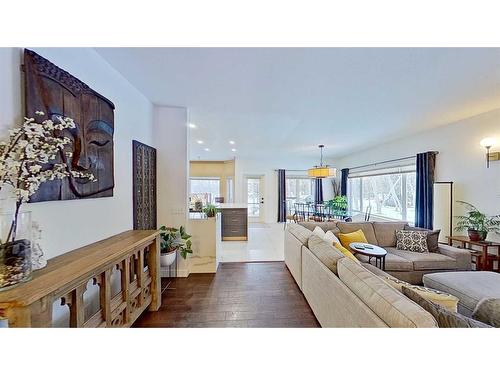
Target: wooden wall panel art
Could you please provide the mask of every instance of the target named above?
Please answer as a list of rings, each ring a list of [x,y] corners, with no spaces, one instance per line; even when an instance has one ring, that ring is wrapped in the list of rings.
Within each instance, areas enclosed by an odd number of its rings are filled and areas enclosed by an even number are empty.
[[[56,120],[57,116],[70,117],[75,121],[76,128],[65,130],[64,135],[72,139],[73,145],[71,151],[73,156],[69,157],[62,151],[54,163],[63,161],[73,170],[93,173],[97,179],[94,183],[88,180],[71,177],[63,180],[51,181],[42,184],[37,193],[31,197],[30,202],[107,197],[113,196],[114,182],[114,145],[113,141],[114,127],[114,104],[78,79],[31,50],[24,49],[25,94],[26,117],[35,117],[35,111],[43,111],[46,117]]]
[[[156,186],[157,182],[156,169],[156,149],[135,140],[133,142],[133,213],[134,229],[139,230],[152,230],[157,229],[157,201]]]

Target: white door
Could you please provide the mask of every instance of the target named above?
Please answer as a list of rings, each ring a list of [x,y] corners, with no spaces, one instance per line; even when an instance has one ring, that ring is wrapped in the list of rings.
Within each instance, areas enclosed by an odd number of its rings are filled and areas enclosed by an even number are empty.
[[[250,222],[264,222],[264,180],[263,176],[247,176],[245,179],[246,192],[248,211],[248,217]]]

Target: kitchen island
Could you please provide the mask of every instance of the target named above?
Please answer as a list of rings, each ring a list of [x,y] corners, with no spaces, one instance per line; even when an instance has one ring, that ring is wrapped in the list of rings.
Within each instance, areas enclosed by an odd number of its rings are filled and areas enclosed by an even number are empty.
[[[220,219],[221,241],[248,241],[248,209],[246,204],[226,203],[222,203],[218,205],[220,212]]]

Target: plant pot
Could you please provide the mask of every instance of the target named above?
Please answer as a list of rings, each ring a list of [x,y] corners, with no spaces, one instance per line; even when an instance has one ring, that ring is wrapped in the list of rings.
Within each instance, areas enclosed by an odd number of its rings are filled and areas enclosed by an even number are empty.
[[[171,266],[174,262],[175,261],[177,252],[175,250],[167,253],[161,253],[160,256],[160,263],[161,267],[167,267]]]
[[[488,232],[484,231],[480,231],[471,229],[469,229],[468,232],[469,239],[472,241],[476,241],[476,242],[480,241],[484,241],[486,239]]]

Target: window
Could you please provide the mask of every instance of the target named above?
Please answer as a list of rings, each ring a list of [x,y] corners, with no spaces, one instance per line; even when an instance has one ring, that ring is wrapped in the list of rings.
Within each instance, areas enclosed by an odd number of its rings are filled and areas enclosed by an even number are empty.
[[[304,177],[290,177],[286,179],[286,199],[289,205],[288,209],[292,208],[294,203],[303,203],[307,202],[314,201],[314,195],[313,179],[308,178]]]
[[[226,180],[226,187],[227,203],[234,203],[234,188],[233,179],[232,177],[228,177]]]
[[[371,205],[371,215],[382,218],[408,221],[413,224],[415,217],[415,190],[416,180],[415,163],[409,165],[381,169],[350,173],[348,181],[348,196],[349,206],[351,210],[364,212]]]
[[[215,198],[220,196],[220,178],[191,178],[190,181],[190,195],[189,193],[190,206],[194,206],[194,202],[201,201],[204,207],[208,203],[215,204]]]

